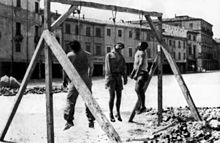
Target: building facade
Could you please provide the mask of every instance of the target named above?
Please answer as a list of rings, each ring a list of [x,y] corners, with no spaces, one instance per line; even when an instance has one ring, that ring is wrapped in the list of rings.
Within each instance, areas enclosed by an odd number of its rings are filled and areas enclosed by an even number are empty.
[[[104,63],[106,53],[110,52],[112,48],[116,43],[120,42],[124,43],[126,48],[122,50],[127,65],[128,73],[130,73],[133,67],[134,53],[135,55],[137,44],[141,41],[148,41],[149,46],[147,53],[149,58],[149,65],[151,65],[157,53],[157,47],[158,43],[149,26],[145,25],[139,21],[135,22],[122,22],[105,21],[80,17],[69,16],[54,33],[56,38],[63,48],[66,53],[69,51],[68,43],[73,40],[79,40],[83,49],[89,52],[93,55],[94,67],[94,76],[99,76],[104,75]],[[0,1],[0,57],[0,76],[6,75],[10,75],[21,79],[33,54],[43,29],[43,11],[39,9],[39,0],[15,0],[11,1],[5,0]],[[218,69],[220,61],[218,54],[220,50],[218,40],[212,40],[212,25],[201,19],[185,16],[183,17],[176,17],[173,19],[167,19],[163,20],[165,24],[162,25],[163,33],[163,38],[168,46],[168,50],[179,67],[181,72]],[[41,52],[40,59],[34,71],[33,76],[35,78],[44,78],[44,52]],[[62,78],[62,68],[54,56],[53,58],[53,77]],[[170,67],[165,58],[164,59],[164,72],[170,73],[171,71]],[[52,13],[51,22],[55,21],[60,15],[56,13]]]
[[[133,67],[133,60],[137,45],[141,41],[148,41],[149,44],[148,55],[151,63],[156,55],[156,49],[155,51],[157,45],[155,43],[156,39],[153,37],[150,29],[145,27],[140,27],[140,25],[120,22],[114,24],[112,21],[105,21],[90,19],[72,17],[66,20],[63,25],[63,32],[64,50],[68,53],[68,48],[67,44],[72,40],[79,40],[84,50],[88,51],[93,55],[94,67],[94,76],[104,75],[104,67],[105,55],[110,52],[112,48],[116,43],[120,42],[124,43],[126,48],[121,51],[127,63],[128,73],[130,73]]]
[[[167,49],[175,61],[179,68],[182,73],[186,72],[187,70],[188,65],[187,58],[187,53],[188,49],[187,44],[187,30],[186,30],[183,28],[176,26],[169,25],[165,24],[162,25],[163,31],[163,38],[167,45],[168,45],[168,49]],[[170,66],[167,62],[167,60],[165,60],[164,65],[164,72],[166,73],[170,73],[172,72],[170,68]]]
[[[39,31],[41,24],[39,14],[39,0],[1,0],[0,3],[0,60],[0,76],[6,75],[13,76],[17,78],[23,78],[24,73],[29,62],[32,56],[35,49],[35,41],[37,40],[36,36],[40,35]]]
[[[213,54],[213,37],[212,39],[213,34],[212,29],[212,25],[206,21],[202,19],[198,18],[194,18],[187,16],[176,16],[175,18],[163,19],[163,21],[164,23],[185,28],[185,29],[191,31],[199,33],[195,36],[197,44],[196,45],[197,58],[196,60],[197,66],[197,71],[210,70],[217,69],[217,66],[216,59],[214,59]]]

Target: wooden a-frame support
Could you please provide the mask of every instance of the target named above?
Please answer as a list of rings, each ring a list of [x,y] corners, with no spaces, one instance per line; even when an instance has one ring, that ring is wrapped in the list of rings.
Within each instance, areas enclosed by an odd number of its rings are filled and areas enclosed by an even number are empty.
[[[76,70],[69,60],[62,48],[59,44],[54,36],[46,29],[42,34],[35,51],[33,55],[30,63],[23,79],[21,85],[17,94],[15,102],[6,124],[3,130],[0,135],[0,141],[4,141],[5,136],[7,132],[15,114],[22,98],[28,82],[29,81],[37,62],[40,53],[43,49],[43,39],[49,47],[49,48],[45,50],[47,55],[45,55],[46,60],[48,60],[44,63],[48,65],[45,70],[46,78],[46,89],[47,89],[46,93],[47,123],[47,131],[48,143],[54,143],[54,133],[53,128],[54,130],[53,121],[53,108],[51,88],[52,88],[50,65],[49,66],[51,58],[50,53],[47,52],[51,50],[69,77],[84,100],[86,104],[103,130],[105,131],[111,142],[120,143],[122,142],[120,137],[106,117],[102,112],[100,107],[93,97],[92,94],[84,82],[81,78]],[[56,21],[52,25],[51,29],[54,29],[60,24],[67,18],[69,14],[77,8],[76,6],[71,6],[69,10],[64,14]],[[48,3],[45,5],[49,5]]]
[[[159,30],[156,30],[156,27],[155,27],[151,18],[149,15],[145,15],[145,17],[151,28],[157,40],[160,44],[158,48],[162,50],[164,54],[167,59],[170,66],[181,89],[184,96],[195,119],[201,121],[201,118],[195,105],[189,91],[181,74],[178,68],[178,67],[170,54],[167,49],[168,49],[168,47],[166,43],[164,42],[162,38],[161,27],[159,27]],[[161,64],[162,60],[161,53],[158,53],[158,56],[155,58],[150,70],[149,75],[149,77],[146,83],[145,82],[144,90],[146,93],[147,88],[154,73],[157,67],[158,67],[159,74],[158,76],[158,126],[162,120],[162,83],[161,75],[162,62]],[[133,123],[133,119],[135,115],[135,111],[139,106],[139,105],[138,101],[137,101],[128,121]],[[159,23],[161,26],[162,24],[162,22],[160,17],[158,17]],[[155,62],[157,61],[161,61],[161,62]],[[160,80],[161,80],[160,83],[159,80]],[[159,60],[158,58],[159,56]]]
[[[90,91],[77,72],[67,57],[61,46],[59,44],[53,34],[49,33],[58,27],[73,11],[77,9],[78,5],[102,9],[111,10],[116,10],[120,12],[125,12],[138,14],[143,13],[150,24],[151,28],[155,33],[156,37],[160,44],[164,46],[162,49],[169,62],[177,80],[180,85],[183,92],[192,112],[194,116],[197,120],[201,120],[187,88],[179,71],[175,63],[170,55],[166,50],[166,46],[161,39],[160,35],[157,32],[149,16],[154,16],[162,18],[162,14],[155,12],[147,12],[129,8],[115,6],[109,5],[105,5],[96,3],[86,2],[71,0],[51,0],[53,1],[72,5],[68,11],[61,16],[50,26],[50,0],[44,0],[44,12],[45,22],[44,27],[45,29],[39,41],[23,79],[16,98],[14,105],[3,130],[0,137],[0,141],[3,141],[6,134],[16,112],[20,102],[22,98],[28,82],[35,67],[40,53],[43,49],[43,40],[46,41],[45,48],[45,67],[46,95],[46,99],[47,129],[48,143],[54,143],[54,136],[53,113],[53,107],[52,84],[52,73],[51,50],[57,59],[60,63],[67,74],[72,81],[92,113],[103,130],[104,130],[111,141],[117,143],[121,143],[121,139],[113,127],[102,112],[101,109],[93,97]],[[162,65],[160,61],[162,57],[158,57],[158,60],[156,57],[152,67],[151,68],[150,77],[147,82],[145,86],[145,91],[148,86],[156,68]],[[162,95],[162,82],[159,79],[157,84],[161,86],[157,88],[161,91],[157,93]],[[135,114],[134,109],[129,120],[131,122]],[[159,112],[160,112],[162,118],[162,103],[159,103],[161,108]],[[158,78],[162,79],[162,72]],[[137,103],[135,107],[139,105]],[[156,64],[158,61],[159,65]],[[162,100],[158,102],[162,102]]]

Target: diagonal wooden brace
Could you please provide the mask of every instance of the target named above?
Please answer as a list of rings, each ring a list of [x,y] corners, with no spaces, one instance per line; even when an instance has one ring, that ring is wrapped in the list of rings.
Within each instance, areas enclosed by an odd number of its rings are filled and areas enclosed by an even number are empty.
[[[57,59],[74,85],[86,104],[97,121],[100,125],[103,130],[104,131],[105,131],[110,140],[115,143],[120,143],[122,142],[118,134],[110,123],[106,117],[102,112],[101,108],[100,107],[93,97],[92,94],[72,64],[65,53],[60,45],[57,41],[53,34],[46,30],[43,32],[44,38],[46,42]]]
[[[144,91],[145,93],[147,89],[152,78],[157,67],[157,63],[158,57],[156,56],[151,67],[149,72],[149,76],[147,81],[144,86]],[[129,122],[133,122],[133,117],[134,119],[135,115],[136,108],[137,110],[140,105],[140,103],[138,101],[137,99],[137,101],[134,108],[133,109],[128,121]]]
[[[7,122],[4,128],[3,129],[2,133],[1,131],[0,141],[3,141],[6,134],[11,123],[16,112],[22,98],[28,82],[33,72],[33,70],[34,70],[37,63],[38,58],[43,48],[44,47],[40,45],[42,45],[43,38],[42,35],[39,41],[35,51],[33,55],[29,65],[27,69],[23,79],[20,87],[18,93],[17,93],[15,102],[11,112],[7,120]]]
[[[171,67],[172,70],[179,85],[186,100],[193,115],[196,120],[201,120],[201,118],[195,105],[189,91],[181,74],[174,60],[168,51],[168,47],[166,43],[161,39],[160,40],[160,36],[157,31],[154,25],[150,16],[145,15],[145,17],[154,33],[155,33],[155,36],[160,44],[162,45],[162,49],[164,53],[166,58],[167,58],[168,62]]]
[[[51,31],[53,31],[58,28],[60,24],[62,24],[71,13],[76,10],[78,6],[75,6],[71,5],[67,12],[66,12],[62,15],[55,21],[51,24]]]

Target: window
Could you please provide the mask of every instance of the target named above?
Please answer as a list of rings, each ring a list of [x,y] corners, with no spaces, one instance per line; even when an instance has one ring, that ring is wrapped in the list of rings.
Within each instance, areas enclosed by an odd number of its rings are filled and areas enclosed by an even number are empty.
[[[132,31],[130,29],[129,34],[129,38],[132,38]]]
[[[193,23],[190,23],[189,26],[192,30],[193,27]]]
[[[194,55],[195,57],[196,51],[196,45],[193,45],[193,52],[192,52]]]
[[[118,37],[122,37],[122,30],[118,30]]]
[[[21,35],[21,23],[17,22],[16,23],[16,35]]]
[[[169,46],[172,46],[172,42],[173,41],[169,40]]]
[[[66,34],[70,34],[71,32],[70,33],[71,27],[71,25],[69,24],[65,24],[65,32]]]
[[[37,2],[35,2],[35,13],[39,13],[39,3]]]
[[[191,39],[191,35],[189,33],[188,37],[189,41]]]
[[[107,36],[111,36],[111,29],[107,29]]]
[[[95,55],[97,56],[101,56],[101,44],[96,44],[95,49]]]
[[[189,55],[192,55],[192,47],[190,43],[189,46]]]
[[[111,50],[111,47],[107,47],[107,50],[106,50],[108,54]]]
[[[178,59],[181,60],[181,53],[179,51],[178,55]]]
[[[129,57],[132,57],[133,52],[131,47],[130,49],[129,47]]]
[[[184,53],[184,56],[183,58],[185,61],[186,57],[186,53]]]
[[[101,29],[100,28],[96,28],[96,37],[101,37]]]
[[[91,52],[91,44],[90,43],[86,43],[86,51]]]
[[[59,44],[60,42],[60,37],[58,36],[56,36],[56,40],[57,40]]]
[[[79,26],[77,24],[75,27],[75,35],[79,35]]]
[[[35,26],[35,36],[36,36],[40,35],[38,34],[39,32],[39,27],[37,26]]]
[[[17,52],[21,52],[21,43],[19,42],[15,42],[15,51]]]
[[[91,28],[90,27],[86,27],[86,36],[91,36]]]
[[[175,53],[174,51],[173,55],[174,61],[176,58]]]
[[[17,5],[15,6],[20,7],[21,7],[21,1],[19,0],[17,0]]]
[[[136,30],[135,34],[135,38],[136,40],[140,40],[140,31],[138,30]]]
[[[178,48],[181,48],[181,43],[182,42],[178,41]]]
[[[196,37],[197,36],[193,35],[193,41],[196,41]]]

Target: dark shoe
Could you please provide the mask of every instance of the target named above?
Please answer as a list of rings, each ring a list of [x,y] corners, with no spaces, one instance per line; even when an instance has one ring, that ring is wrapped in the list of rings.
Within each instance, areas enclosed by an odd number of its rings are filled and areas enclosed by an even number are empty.
[[[113,114],[110,114],[110,120],[111,122],[115,122],[115,120]]]
[[[66,130],[72,127],[73,126],[74,126],[73,122],[71,121],[72,122],[67,122],[65,125],[64,129],[62,130]]]
[[[92,120],[93,121],[89,121],[89,128],[94,128],[94,121]]]
[[[136,110],[136,114],[141,114],[145,112],[147,112],[147,111],[146,107],[144,107],[138,110]]]
[[[121,114],[116,114],[115,117],[119,120],[117,121],[122,121],[122,119],[120,115]]]

